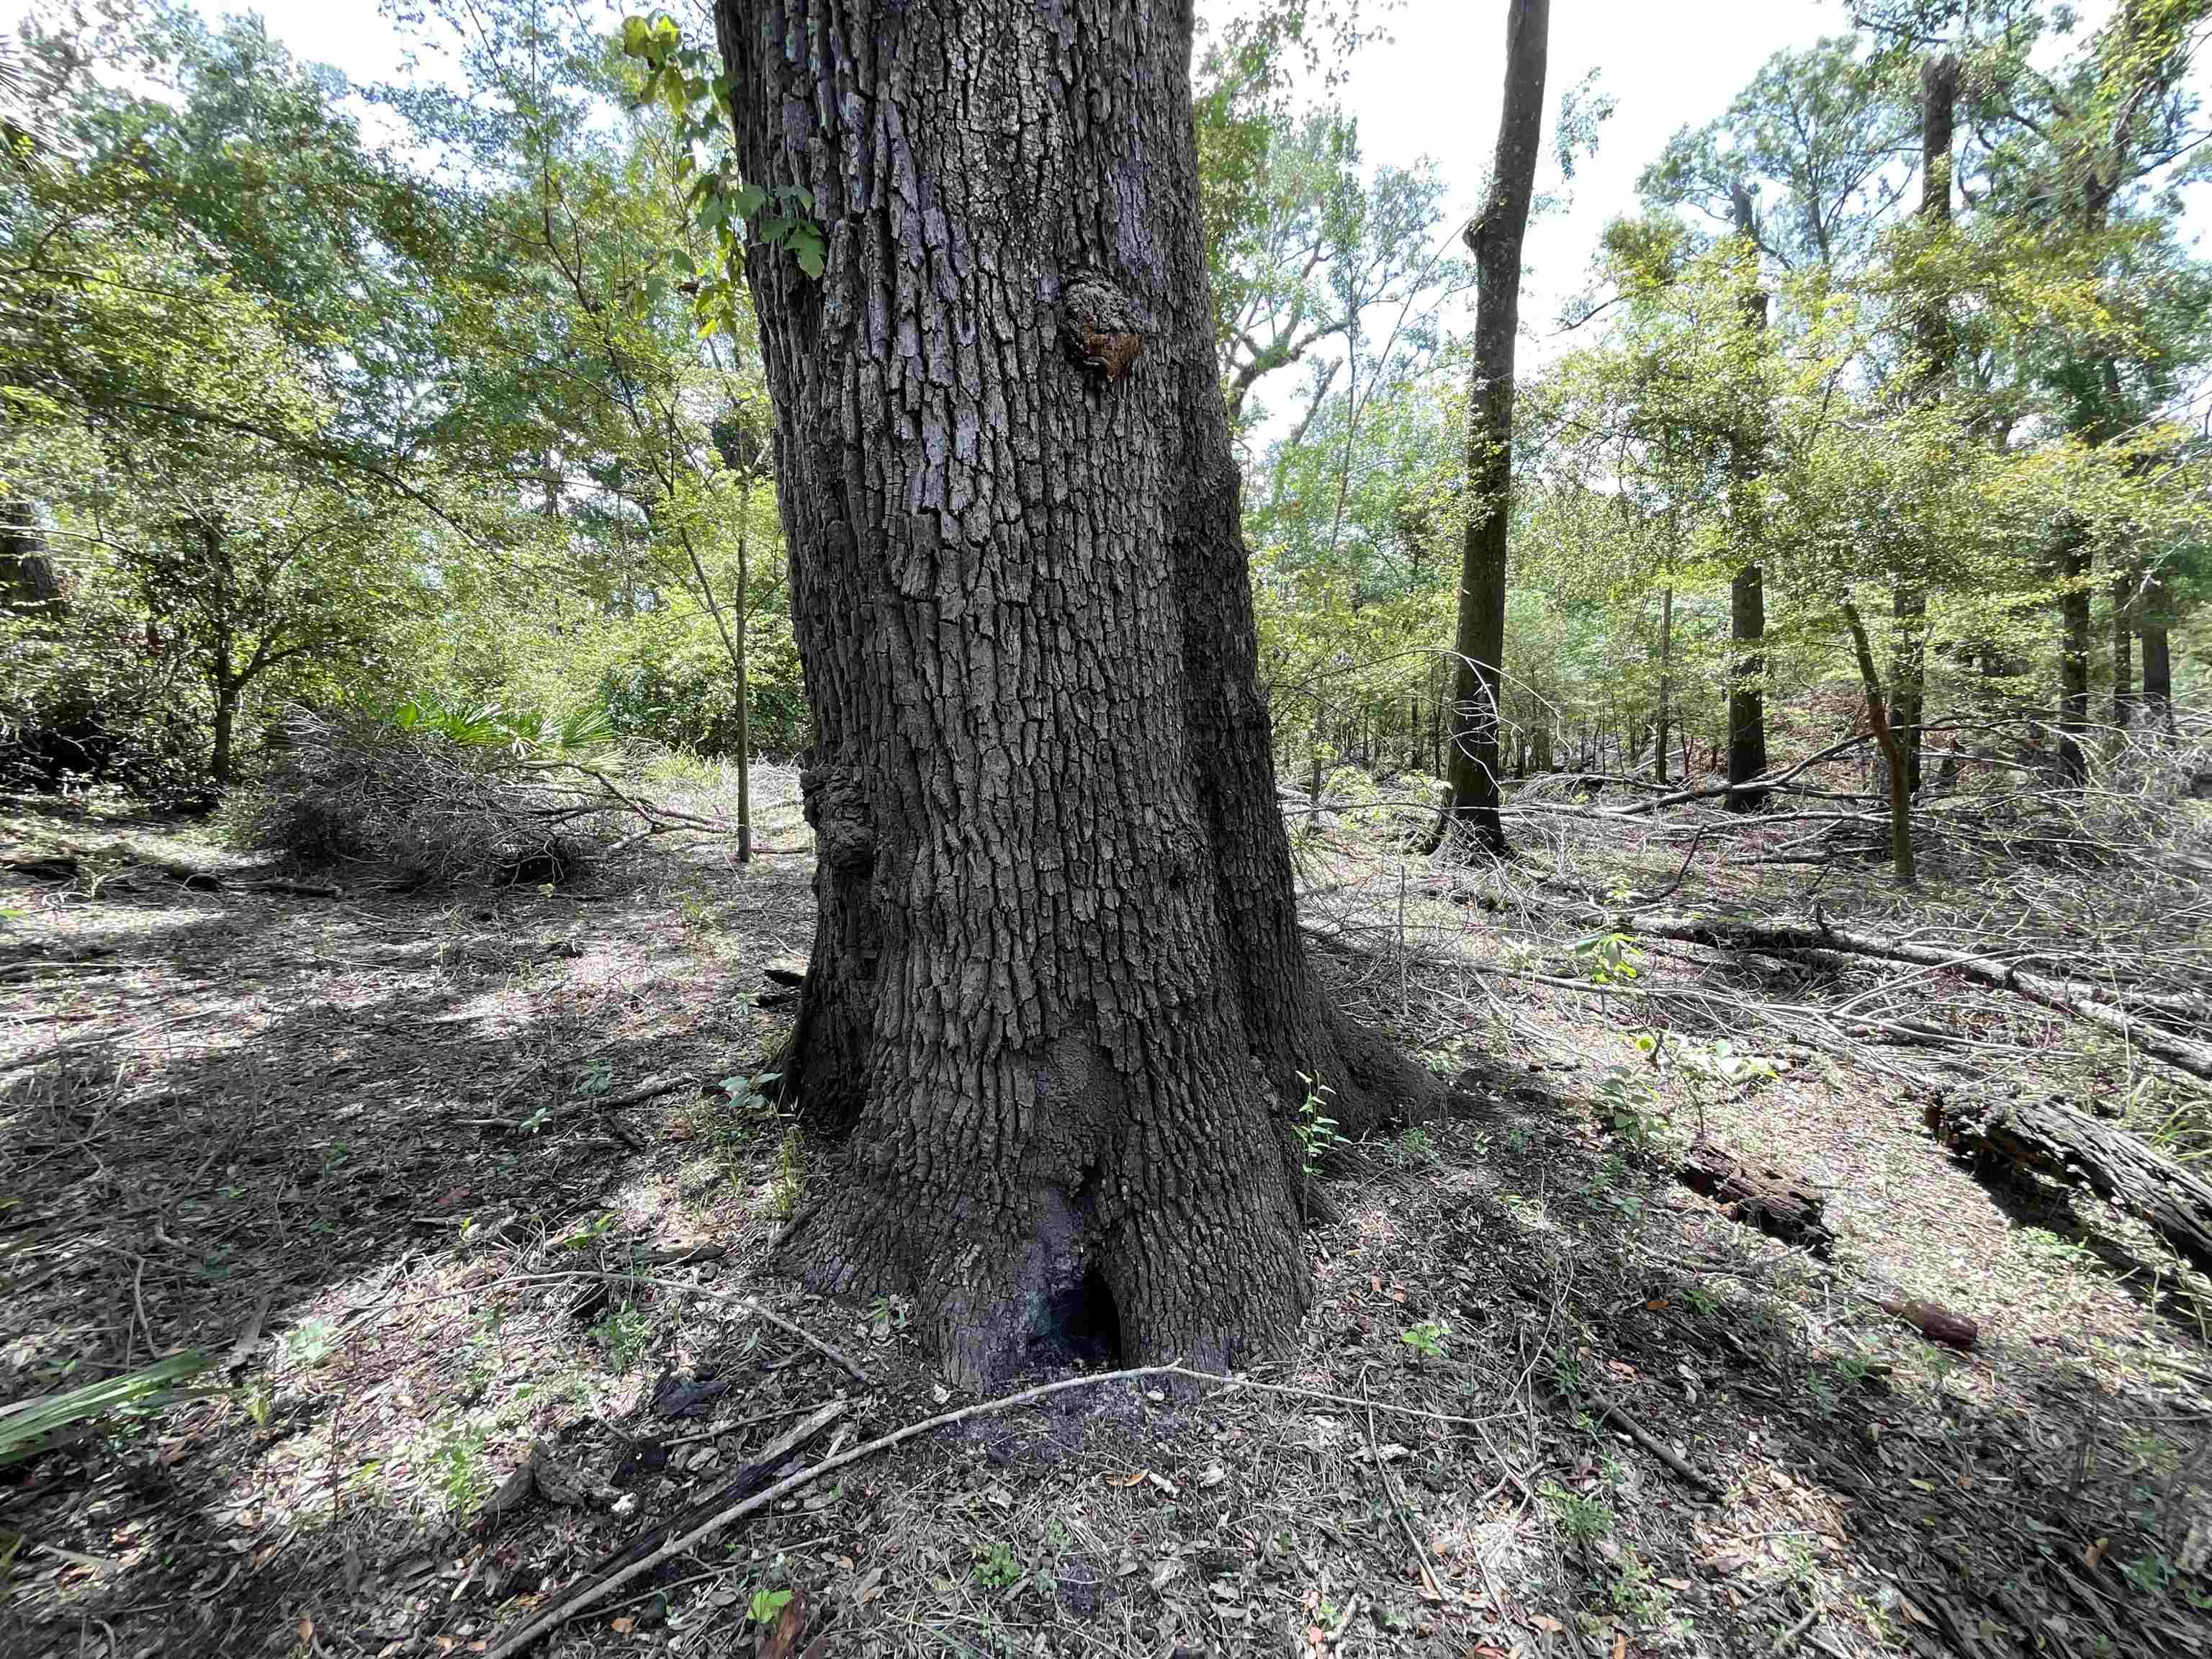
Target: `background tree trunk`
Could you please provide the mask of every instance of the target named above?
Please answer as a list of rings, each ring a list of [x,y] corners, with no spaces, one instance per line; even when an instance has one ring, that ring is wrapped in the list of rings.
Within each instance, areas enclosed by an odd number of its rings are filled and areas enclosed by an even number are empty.
[[[1672,613],[1674,595],[1671,583],[1662,588],[1659,641],[1659,674],[1656,695],[1656,781],[1662,786],[1670,781],[1668,776]]]
[[[236,714],[244,686],[219,676],[212,683],[213,709],[209,781],[219,789],[232,782],[234,763]]]
[[[879,0],[720,0],[743,176],[811,191],[828,269],[810,280],[786,252],[757,249],[747,263],[771,390],[796,633],[817,731],[817,763],[801,781],[818,848],[817,934],[784,1079],[833,1163],[782,1246],[785,1263],[828,1292],[914,1294],[951,1375],[976,1388],[1036,1359],[1085,1351],[1237,1365],[1279,1346],[1308,1297],[1298,1112],[1311,1076],[1347,1134],[1431,1097],[1413,1067],[1334,1018],[1304,956],[1261,696],[1235,467],[1211,339],[1188,82],[1189,14],[1121,0],[981,0],[954,9]]]
[[[64,609],[60,577],[30,516],[29,504],[19,499],[0,501],[0,610],[21,613],[33,612],[58,617]]]
[[[2111,641],[2112,680],[2112,722],[2116,729],[2124,730],[2130,724],[2136,696],[2133,656],[2133,637],[2141,580],[2138,569],[2123,566],[2115,577],[2112,598]]]
[[[2142,700],[2153,721],[2172,732],[2174,724],[2172,704],[2169,639],[2165,623],[2146,620],[2141,629],[2142,665]]]
[[[1922,787],[1922,726],[1925,715],[1926,588],[1917,571],[1900,571],[1893,593],[1896,641],[1889,710],[1896,735],[1904,750],[1908,788],[1916,794]],[[1923,172],[1918,214],[1923,228],[1932,232],[1950,224],[1954,131],[1961,63],[1954,54],[1930,55],[1921,70]],[[1917,319],[1920,361],[1920,396],[1930,400],[1942,398],[1951,374],[1953,353],[1948,308],[1940,295],[1928,295]]]
[[[1762,573],[1757,563],[1739,568],[1730,583],[1731,637],[1736,650],[1728,701],[1728,778],[1733,785],[1759,778],[1767,769],[1763,701],[1764,654],[1757,647],[1763,639],[1764,603]],[[1746,791],[1727,798],[1735,810],[1751,810],[1764,802],[1764,791]]]
[[[2089,724],[2089,674],[2092,626],[2091,555],[2087,530],[2070,520],[2059,526],[2056,572],[2063,585],[2059,600],[2060,623],[2059,768],[2064,781],[2078,786],[2087,779],[2087,738]]]
[[[1764,720],[1764,594],[1762,570],[1755,556],[1736,571],[1730,586],[1732,672],[1729,689],[1728,776],[1731,784],[1743,784],[1763,775],[1768,767]],[[1755,545],[1757,535],[1748,505],[1749,484],[1759,471],[1758,442],[1753,434],[1739,434],[1733,465],[1735,477],[1735,507],[1740,539]],[[1753,262],[1759,258],[1753,204],[1747,187],[1739,182],[1731,193],[1737,231]],[[1765,802],[1765,791],[1747,791],[1727,797],[1730,808],[1751,811]],[[1755,327],[1763,329],[1767,318],[1766,296],[1759,291],[1746,305]]]
[[[1474,357],[1468,407],[1468,487],[1472,499],[1465,538],[1457,614],[1454,734],[1449,759],[1450,805],[1441,830],[1502,853],[1507,846],[1499,816],[1498,739],[1511,497],[1511,438],[1522,249],[1541,135],[1547,61],[1549,0],[1508,0],[1504,100],[1488,197],[1466,238],[1476,260],[1478,277]]]

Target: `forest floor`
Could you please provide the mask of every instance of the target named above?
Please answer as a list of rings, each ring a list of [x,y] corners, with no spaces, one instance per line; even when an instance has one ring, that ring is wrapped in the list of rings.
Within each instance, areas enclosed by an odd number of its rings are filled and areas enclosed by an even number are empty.
[[[1649,895],[1711,915],[1825,914],[1892,936],[2075,948],[2193,992],[2212,919],[2203,806],[2172,805],[2164,848],[2116,860],[2061,845],[2023,866],[1994,858],[1981,828],[1932,833],[1924,893],[1906,901],[1825,828],[1689,814],[1614,821],[1538,788],[1522,798],[1512,862],[1472,870],[1401,860],[1360,816],[1304,822],[1299,857],[1316,958],[1341,997],[1458,1084],[1452,1116],[1330,1155],[1311,1308],[1294,1350],[1240,1387],[1106,1382],[929,1432],[842,1468],[684,1552],[536,1645],[543,1654],[1553,1655],[2210,1654],[2212,1289],[2142,1224],[2080,1193],[1977,1176],[1927,1133],[1922,1097],[1984,1092],[2095,1104],[2176,1156],[2203,1150],[2207,1087],[2091,1026],[1942,971],[1636,941],[1589,919]],[[562,888],[439,895],[269,890],[201,829],[15,801],[0,818],[15,860],[0,908],[0,1401],[52,1392],[189,1346],[224,1356],[219,1388],[0,1469],[0,1653],[34,1656],[489,1654],[638,1531],[715,1491],[793,1426],[842,1401],[794,1465],[970,1402],[946,1395],[896,1301],[855,1308],[805,1297],[763,1268],[769,1243],[808,1179],[803,1144],[750,1089],[789,1018],[766,965],[803,956],[811,933],[810,860],[774,854],[744,867],[708,837],[653,838]],[[1820,1189],[1837,1241],[1825,1261],[1742,1227],[1670,1174],[1693,1134]],[[1942,1303],[1979,1322],[1972,1352],[1938,1346],[1877,1305],[1899,1295]],[[761,771],[768,841],[801,842],[793,775]]]

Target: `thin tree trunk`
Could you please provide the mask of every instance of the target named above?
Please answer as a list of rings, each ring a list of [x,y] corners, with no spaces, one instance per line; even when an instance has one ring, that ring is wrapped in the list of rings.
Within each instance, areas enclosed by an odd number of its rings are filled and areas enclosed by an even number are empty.
[[[1304,956],[1261,696],[1238,488],[1212,337],[1188,87],[1190,11],[1122,0],[976,0],[957,8],[884,0],[719,0],[742,176],[811,193],[827,269],[810,278],[787,252],[757,246],[745,262],[771,394],[795,631],[818,740],[801,790],[817,840],[816,937],[782,1079],[828,1164],[781,1247],[784,1265],[832,1294],[911,1294],[949,1372],[969,1387],[1085,1350],[1233,1366],[1275,1351],[1294,1329],[1311,1284],[1301,1226],[1307,1126],[1316,1110],[1350,1134],[1436,1099],[1435,1085],[1333,1012]]]
[[[2130,726],[2136,697],[2134,681],[2133,641],[2139,584],[2137,573],[2123,563],[2114,580],[2112,600],[2111,642],[2112,681],[2112,723],[2116,729],[2123,731]]]
[[[219,789],[231,783],[234,765],[234,737],[237,710],[243,687],[225,678],[216,678],[212,687],[214,702],[209,771],[210,781]]]
[[[1736,571],[1730,586],[1732,668],[1729,700],[1729,777],[1731,783],[1747,783],[1768,769],[1763,694],[1765,662],[1763,647],[1765,611],[1762,570],[1755,555]],[[1732,464],[1732,507],[1739,544],[1755,548],[1759,537],[1755,510],[1751,504],[1751,485],[1759,471],[1759,441],[1755,434],[1738,434]],[[1759,258],[1751,198],[1741,182],[1731,191],[1736,229],[1752,262]],[[1756,291],[1745,301],[1747,319],[1756,331],[1765,329],[1768,302],[1764,291]],[[1764,803],[1765,792],[1747,790],[1727,798],[1731,810],[1752,811]]]
[[[750,863],[752,849],[750,792],[750,752],[749,675],[747,621],[749,611],[749,522],[753,477],[749,469],[742,481],[737,548],[736,626],[734,631],[735,692],[737,699],[738,863]]]
[[[2142,700],[2153,722],[2162,726],[2170,735],[2174,729],[2169,640],[2165,624],[2146,620],[2141,629],[2142,665]]]
[[[1881,675],[1875,665],[1864,622],[1854,604],[1846,599],[1841,605],[1851,636],[1871,726],[1887,771],[1892,859],[1899,885],[1910,888],[1916,884],[1917,875],[1911,829],[1911,792],[1907,757],[1902,737],[1893,727],[1885,707]]]
[[[1908,568],[1899,572],[1892,596],[1896,638],[1890,711],[1905,751],[1908,787],[1916,795],[1923,785],[1922,758],[1925,690],[1926,589],[1920,573]],[[1956,104],[1961,66],[1954,54],[1930,55],[1921,70],[1923,179],[1918,213],[1923,227],[1934,234],[1950,224]],[[1952,371],[1953,349],[1948,307],[1940,296],[1925,297],[1917,321],[1920,361],[1919,395],[1930,401],[1942,397]]]
[[[1671,645],[1673,593],[1671,583],[1662,588],[1659,642],[1659,673],[1656,698],[1656,781],[1662,785],[1668,783]]]
[[[2060,621],[2059,770],[2064,781],[2077,787],[2086,781],[2087,771],[2087,738],[2089,728],[2089,675],[2092,627],[2091,554],[2086,528],[2069,520],[2060,526],[2056,568],[2062,585],[2059,604]]]
[[[1511,446],[1522,253],[1542,133],[1550,0],[1507,0],[1504,99],[1488,198],[1466,235],[1478,272],[1474,354],[1468,416],[1468,483],[1471,507],[1465,535],[1457,617],[1454,735],[1449,765],[1451,804],[1437,834],[1457,833],[1471,844],[1502,853],[1507,845],[1499,813],[1498,745],[1511,497]]]

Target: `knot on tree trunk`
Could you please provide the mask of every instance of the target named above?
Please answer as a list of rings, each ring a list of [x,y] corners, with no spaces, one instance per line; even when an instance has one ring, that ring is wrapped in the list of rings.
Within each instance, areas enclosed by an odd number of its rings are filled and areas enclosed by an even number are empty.
[[[830,766],[804,770],[800,781],[805,817],[818,836],[820,861],[840,875],[862,873],[872,867],[877,843],[866,793],[857,774],[849,769]]]
[[[1121,379],[1137,358],[1142,348],[1141,320],[1133,304],[1114,285],[1096,275],[1083,275],[1067,283],[1061,294],[1060,335],[1072,356],[1085,367],[1100,371],[1109,382]]]

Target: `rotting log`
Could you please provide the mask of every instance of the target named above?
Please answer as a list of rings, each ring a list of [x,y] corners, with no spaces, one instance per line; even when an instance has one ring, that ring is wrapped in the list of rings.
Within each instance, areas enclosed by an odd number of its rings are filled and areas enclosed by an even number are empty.
[[[1823,1218],[1826,1199],[1780,1170],[1746,1165],[1722,1148],[1707,1141],[1693,1145],[1676,1171],[1678,1179],[1695,1191],[1713,1199],[1730,1218],[1783,1242],[1808,1248],[1814,1255],[1826,1258],[1835,1237]]]
[[[1908,1298],[1889,1293],[1865,1292],[1875,1305],[1909,1324],[1930,1340],[1964,1352],[1972,1351],[1978,1342],[1978,1324],[1974,1319],[1942,1304],[1919,1298]]]
[[[2085,1185],[2098,1196],[2142,1219],[2200,1270],[2212,1273],[2212,1186],[2123,1129],[2053,1102],[2014,1102],[1990,1109],[1952,1108],[1937,1100],[1925,1108],[1929,1128],[1956,1152],[2048,1176],[2066,1185]]]

